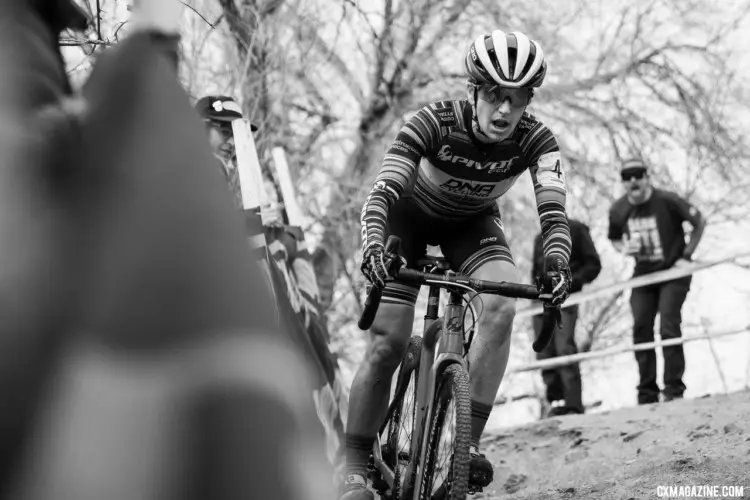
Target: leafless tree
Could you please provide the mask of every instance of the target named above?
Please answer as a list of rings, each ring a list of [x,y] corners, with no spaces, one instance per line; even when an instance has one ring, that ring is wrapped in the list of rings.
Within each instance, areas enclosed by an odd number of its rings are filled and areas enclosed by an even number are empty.
[[[606,245],[606,219],[599,212],[617,196],[616,164],[625,156],[640,155],[654,165],[656,181],[695,200],[716,225],[748,218],[748,190],[746,125],[739,120],[748,103],[735,62],[739,48],[730,42],[748,13],[748,2],[706,5],[696,0],[646,0],[606,6],[592,0],[561,3],[543,0],[531,8],[520,0],[499,3],[488,0],[367,0],[192,0],[192,25],[184,34],[186,85],[197,95],[209,84],[240,96],[249,117],[261,127],[256,137],[263,163],[268,164],[270,147],[280,145],[286,150],[305,205],[326,231],[319,256],[323,282],[330,283],[331,318],[339,325],[351,324],[363,281],[358,269],[359,211],[387,147],[407,115],[426,101],[465,96],[462,56],[472,37],[497,27],[527,32],[542,43],[549,61],[548,79],[530,107],[557,135],[566,161],[571,213],[590,224],[597,243]],[[500,202],[521,276],[529,276],[531,242],[538,226],[533,194],[519,185]],[[612,295],[588,304],[581,323],[605,343],[618,331],[626,303]],[[117,24],[102,22],[93,40],[112,41]],[[104,14],[115,0],[99,0]],[[96,0],[86,0],[92,15],[96,14]]]

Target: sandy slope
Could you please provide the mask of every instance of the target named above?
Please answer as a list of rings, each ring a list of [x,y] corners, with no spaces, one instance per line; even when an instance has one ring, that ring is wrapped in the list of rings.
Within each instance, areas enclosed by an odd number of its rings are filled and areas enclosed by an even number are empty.
[[[470,498],[523,500],[580,499],[639,500],[676,497],[658,497],[657,486],[701,485],[744,486],[743,495],[732,497],[750,499],[750,392],[745,392],[630,408],[604,413],[553,418],[486,436],[482,446],[495,467],[495,481],[484,493]]]

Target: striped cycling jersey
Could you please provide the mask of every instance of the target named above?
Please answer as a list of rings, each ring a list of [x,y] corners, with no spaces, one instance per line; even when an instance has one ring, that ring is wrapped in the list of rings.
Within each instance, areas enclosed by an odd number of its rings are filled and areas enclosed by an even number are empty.
[[[467,100],[437,101],[422,108],[404,124],[385,156],[381,168],[361,213],[363,243],[365,249],[374,244],[383,244],[388,211],[407,189],[411,191],[415,203],[426,213],[440,219],[459,220],[489,211],[499,215],[496,200],[506,192],[527,169],[531,173],[543,237],[544,254],[550,256],[557,255],[567,263],[572,248],[565,210],[566,192],[559,148],[553,133],[532,115],[525,112],[511,137],[496,144],[482,144],[474,137],[472,129],[472,108]]]

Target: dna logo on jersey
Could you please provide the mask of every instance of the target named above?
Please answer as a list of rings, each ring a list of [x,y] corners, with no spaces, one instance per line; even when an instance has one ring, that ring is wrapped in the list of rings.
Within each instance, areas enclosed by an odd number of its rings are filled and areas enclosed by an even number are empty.
[[[484,198],[488,197],[492,194],[495,184],[476,183],[457,179],[451,179],[438,186],[443,190],[455,194]]]

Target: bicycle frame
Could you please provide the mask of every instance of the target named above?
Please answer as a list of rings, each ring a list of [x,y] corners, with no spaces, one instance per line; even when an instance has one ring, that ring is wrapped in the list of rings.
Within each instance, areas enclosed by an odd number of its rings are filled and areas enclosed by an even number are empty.
[[[434,415],[434,399],[435,387],[439,375],[446,366],[453,363],[459,363],[467,368],[464,358],[464,306],[461,294],[454,291],[449,291],[449,299],[444,310],[442,329],[434,327],[437,317],[440,288],[432,284],[429,299],[435,290],[437,298],[433,315],[429,317],[430,323],[424,330],[417,391],[417,414],[415,419],[413,436],[418,438],[416,450],[419,450],[419,462],[411,458],[406,477],[411,477],[413,467],[417,467],[414,484],[413,499],[417,499],[425,479],[423,474],[424,468],[420,465],[425,463],[428,450],[424,443],[428,441],[429,425]],[[428,313],[431,306],[428,302]],[[428,321],[427,313],[424,321]]]
[[[469,346],[465,345],[464,317],[465,307],[462,289],[474,290],[478,293],[491,293],[512,297],[539,299],[542,293],[534,286],[509,283],[484,282],[461,276],[455,279],[451,277],[446,263],[440,263],[435,269],[449,273],[444,275],[425,273],[415,270],[403,278],[415,282],[429,285],[427,309],[425,313],[416,394],[414,422],[410,445],[409,462],[403,474],[402,492],[416,500],[425,486],[424,465],[429,451],[424,444],[429,441],[430,423],[434,417],[435,393],[440,374],[451,364],[458,363],[468,372],[468,364],[463,355]],[[395,480],[395,472],[383,460],[380,436],[385,427],[382,427],[376,438],[373,450],[373,459],[382,479],[392,490]],[[544,310],[542,331],[532,346],[539,353],[550,341],[556,322],[556,308],[549,307]],[[370,327],[380,300],[380,290],[374,287],[369,293],[359,324],[360,328],[364,330]],[[439,318],[440,295],[443,288],[447,289],[449,296],[443,312],[442,322],[438,322]],[[401,385],[404,381],[399,380],[396,387],[398,392],[408,388]]]
[[[418,498],[423,480],[421,465],[426,458],[427,449],[422,445],[428,440],[429,424],[433,417],[435,384],[440,373],[448,364],[459,363],[466,367],[464,356],[464,335],[463,322],[464,308],[462,294],[453,291],[449,291],[449,299],[445,307],[441,330],[438,324],[441,286],[430,285],[424,322],[416,401],[416,411],[412,436],[411,449],[420,451],[418,457],[412,453],[404,475],[405,478],[411,478],[417,468],[414,481],[410,486],[413,490],[413,498]],[[378,434],[373,451],[375,465],[388,485],[392,488],[394,481],[394,472],[384,463],[381,452],[380,436]]]

